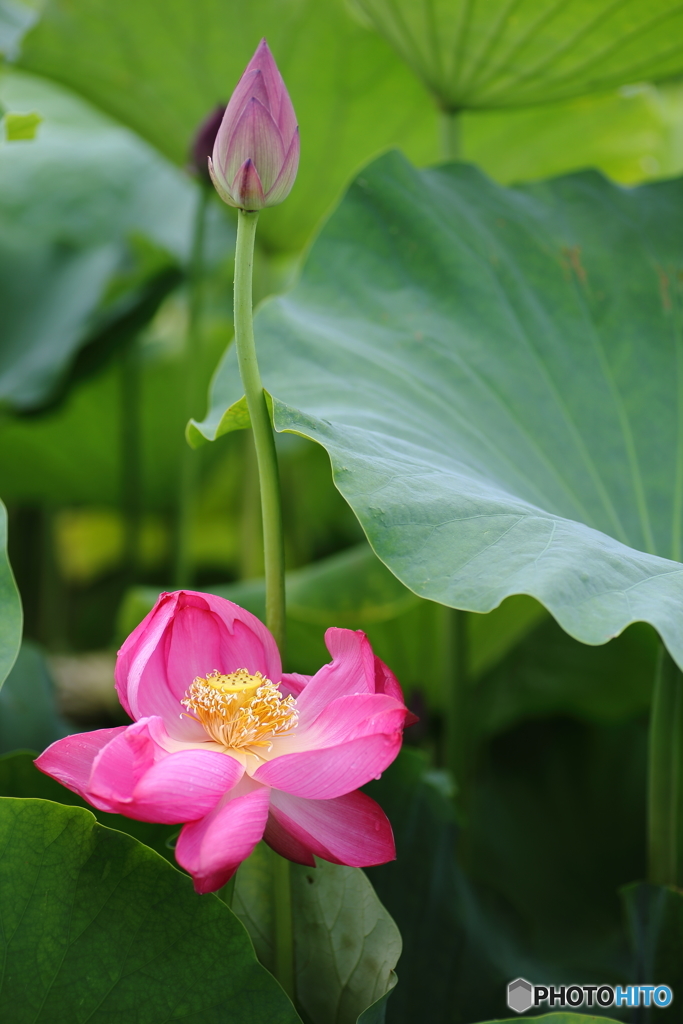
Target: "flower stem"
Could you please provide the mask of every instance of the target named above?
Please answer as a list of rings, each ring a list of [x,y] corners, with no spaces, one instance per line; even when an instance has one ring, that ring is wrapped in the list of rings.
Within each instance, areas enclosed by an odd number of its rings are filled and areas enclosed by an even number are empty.
[[[239,367],[252,427],[260,487],[264,548],[266,603],[266,624],[273,635],[283,656],[285,641],[285,602],[284,547],[280,487],[274,433],[258,366],[253,329],[252,286],[254,243],[258,212],[239,210],[235,262],[234,303],[235,339]],[[275,927],[274,974],[290,998],[294,997],[293,935],[289,862],[275,854],[273,870]]]
[[[681,844],[681,832],[683,821],[683,674],[662,645],[659,656],[651,712],[649,738],[648,846],[649,878],[652,883],[666,885],[680,885],[681,879],[680,862],[683,851]]]
[[[253,331],[252,282],[254,243],[258,212],[239,210],[236,248],[234,302],[235,338],[239,368],[251,421],[259,475],[263,528],[266,598],[266,623],[283,655],[285,642],[285,607],[284,548],[280,488],[274,434],[258,367]]]
[[[183,363],[185,422],[197,412],[195,405],[198,401],[201,364],[201,341],[200,326],[202,307],[202,288],[204,272],[203,250],[208,204],[212,191],[210,187],[200,186],[194,220],[192,245],[188,269],[188,288],[189,296],[188,323]],[[190,586],[192,582],[191,533],[198,478],[198,453],[189,446],[183,436],[181,443],[175,558],[173,576],[175,590]]]
[[[273,869],[272,876],[273,883],[274,915],[274,974],[290,998],[294,1001],[295,993],[293,935],[290,867],[290,862],[275,852],[272,856]]]
[[[472,697],[469,684],[468,659],[468,613],[459,609],[446,609],[449,638],[449,653],[447,679],[444,762],[453,774],[457,789],[459,807],[462,817],[466,818],[469,783],[469,734],[468,719],[469,703]]]
[[[454,161],[460,159],[461,153],[461,131],[460,116],[459,111],[439,110],[439,119],[440,149],[442,161]]]

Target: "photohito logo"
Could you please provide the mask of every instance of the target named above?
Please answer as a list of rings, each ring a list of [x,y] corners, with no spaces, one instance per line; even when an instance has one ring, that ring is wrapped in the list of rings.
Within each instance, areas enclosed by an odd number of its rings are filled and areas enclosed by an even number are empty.
[[[545,986],[534,986],[525,979],[519,978],[508,984],[507,1001],[508,1007],[517,1013],[523,1013],[544,1003],[551,1007],[570,1008],[585,1006],[609,1007],[613,1005],[630,1007],[645,1006],[665,1007],[671,1004],[673,997],[672,989],[666,985],[633,985],[625,986],[593,985]]]

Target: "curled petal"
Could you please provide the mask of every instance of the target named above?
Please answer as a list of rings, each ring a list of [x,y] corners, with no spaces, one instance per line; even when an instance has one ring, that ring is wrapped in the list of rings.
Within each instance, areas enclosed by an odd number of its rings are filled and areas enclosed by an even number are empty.
[[[229,789],[235,786],[243,774],[243,766],[236,760],[217,751],[196,748],[169,754],[155,739],[156,726],[161,725],[160,719],[145,719],[127,728],[100,751],[95,760],[85,796],[98,807],[139,820],[176,824],[199,819],[211,810]]]
[[[247,858],[262,837],[267,823],[270,792],[266,787],[256,786],[245,778],[210,814],[198,821],[187,825],[182,829],[176,847],[176,858],[179,864],[192,875],[195,889],[198,893],[212,892],[222,887],[229,879],[242,861]]]
[[[390,823],[380,806],[368,796],[358,791],[331,800],[307,800],[274,790],[271,794],[270,812],[264,838],[273,849],[290,860],[309,865],[314,865],[313,855],[334,863],[363,867],[385,863],[394,859],[396,855],[393,835]]]
[[[349,694],[375,692],[375,674],[374,655],[367,637],[363,632],[340,628],[331,628],[326,631],[325,642],[333,658],[332,662],[322,667],[309,681],[297,701],[300,729],[307,726],[336,698]]]
[[[296,673],[283,673],[280,683],[280,690],[286,696],[293,695],[295,698],[299,696],[303,689],[308,683],[312,677]]]
[[[51,744],[34,762],[37,768],[44,773],[54,778],[67,788],[87,799],[86,793],[95,757],[106,745],[126,731],[126,726],[70,735]]]
[[[402,689],[395,675],[387,665],[375,655],[375,692],[380,693],[387,694],[403,704],[405,703]],[[407,711],[404,728],[419,722],[419,717],[411,711]]]

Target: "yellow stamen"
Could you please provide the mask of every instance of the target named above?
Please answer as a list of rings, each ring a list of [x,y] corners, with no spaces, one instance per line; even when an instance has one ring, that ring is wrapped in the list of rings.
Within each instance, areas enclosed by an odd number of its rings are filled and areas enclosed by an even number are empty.
[[[258,672],[253,676],[244,668],[228,675],[215,671],[204,677],[196,677],[181,703],[190,710],[212,738],[227,749],[272,748],[272,737],[290,732],[297,725],[296,701],[292,695],[284,698],[276,685]]]

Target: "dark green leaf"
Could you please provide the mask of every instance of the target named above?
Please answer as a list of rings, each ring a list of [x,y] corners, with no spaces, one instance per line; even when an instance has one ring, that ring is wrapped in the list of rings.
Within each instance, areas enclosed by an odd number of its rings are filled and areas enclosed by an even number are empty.
[[[528,593],[543,603],[567,632],[586,643],[601,644],[638,619],[654,625],[679,663],[683,663],[683,632],[678,608],[683,597],[682,538],[683,465],[678,418],[681,237],[683,233],[683,183],[665,182],[626,192],[591,172],[512,190],[496,186],[472,168],[460,164],[418,173],[398,154],[389,154],[364,170],[314,245],[300,282],[290,295],[266,304],[257,317],[257,336],[265,385],[273,396],[275,425],[318,440],[330,452],[336,484],[355,510],[376,553],[415,593],[451,606],[486,612],[511,593]],[[233,354],[229,352],[215,379],[211,410],[200,431],[210,439],[232,428],[230,408],[242,395]],[[652,410],[657,409],[658,429],[652,432]]]
[[[601,983],[623,983],[629,972],[628,944],[617,889],[645,872],[647,721],[643,720],[616,723],[592,724],[555,716],[523,722],[480,747],[466,796],[466,820],[461,837],[461,854],[471,878],[488,893],[494,894],[518,927],[522,949],[543,965],[545,978]],[[586,664],[593,651],[585,646]]]
[[[673,77],[683,72],[683,56],[673,41],[683,28],[683,12],[677,0],[626,0],[616,4],[611,0],[539,0],[521,5],[504,0],[490,0],[485,4],[472,4],[465,0],[434,4],[432,0],[354,0],[424,82],[443,107],[457,111],[461,109],[529,105],[631,83]]]
[[[2,686],[16,659],[21,641],[22,627],[22,614],[21,603],[7,555],[7,514],[4,505],[0,501],[0,686]]]
[[[292,864],[290,870],[292,897],[297,1002],[313,1024],[355,1024],[364,1011],[386,995],[396,984],[394,969],[401,952],[401,937],[392,919],[377,898],[365,874],[359,869],[318,861],[315,868]],[[238,870],[232,902],[233,908],[249,931],[261,962],[270,967],[273,957],[273,910],[271,901],[274,885],[271,865],[276,855],[262,843]],[[372,1023],[383,1018],[370,1016],[366,1019]]]
[[[393,826],[397,849],[396,862],[366,870],[380,898],[395,918],[403,939],[404,950],[398,969],[401,981],[397,994],[388,1003],[387,1020],[393,1024],[413,1024],[422,1017],[428,993],[430,1019],[435,1024],[476,1020],[485,1015],[504,1014],[507,981],[533,969],[536,977],[546,976],[538,964],[533,964],[518,934],[496,904],[484,897],[464,874],[456,856],[457,834],[454,809],[447,775],[431,770],[421,753],[404,749],[395,763],[366,791],[381,803]]]
[[[485,734],[499,732],[526,718],[562,714],[604,723],[626,721],[648,713],[655,671],[659,641],[653,630],[643,624],[633,625],[620,637],[601,647],[588,649],[567,635],[551,620],[547,620],[526,636],[480,679],[472,695],[474,706],[471,713],[478,730]]]
[[[132,838],[100,826],[88,812],[42,801],[5,798],[0,803],[3,972],[0,991],[0,1017],[15,1024],[93,1022],[116,1024],[161,1024],[175,1018],[205,1024],[242,1024],[246,1020],[293,1024],[299,1019],[276,981],[258,964],[244,929],[224,904],[213,896],[196,896],[190,880]]]

